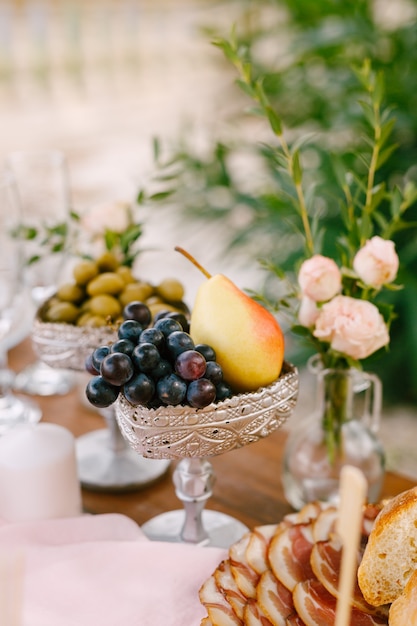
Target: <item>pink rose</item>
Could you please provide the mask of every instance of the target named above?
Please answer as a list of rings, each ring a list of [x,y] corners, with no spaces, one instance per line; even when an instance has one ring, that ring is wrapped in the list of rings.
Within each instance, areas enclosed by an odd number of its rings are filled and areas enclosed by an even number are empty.
[[[377,236],[375,236],[368,240],[365,244],[356,254],[353,263],[353,268],[360,278],[365,284],[379,289],[384,284],[392,282],[396,277],[399,266],[399,260],[395,250],[395,243],[389,240],[385,240]]]
[[[302,263],[298,277],[298,281],[304,296],[308,296],[312,300],[316,302],[324,302],[329,300],[341,291],[341,273],[335,261],[327,257],[317,254]]]
[[[330,343],[332,349],[355,359],[363,359],[389,343],[389,336],[387,327],[382,316],[375,305],[367,301],[339,295],[322,307],[316,322],[316,327],[313,334],[319,339]]]
[[[302,296],[301,302],[298,314],[298,320],[301,325],[307,327],[311,327],[315,324],[317,317],[319,313],[319,310],[315,301],[311,299],[307,296]]]

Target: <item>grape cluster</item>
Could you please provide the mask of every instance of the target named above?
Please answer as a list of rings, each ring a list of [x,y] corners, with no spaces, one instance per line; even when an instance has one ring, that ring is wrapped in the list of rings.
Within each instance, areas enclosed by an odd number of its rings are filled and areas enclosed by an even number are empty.
[[[94,376],[89,381],[86,388],[87,399],[94,406],[100,408],[107,407],[114,403],[121,392],[132,405],[142,405],[148,408],[156,408],[169,405],[188,405],[195,408],[203,408],[211,403],[226,399],[232,395],[232,390],[224,380],[221,366],[216,361],[216,355],[213,349],[205,344],[195,345],[189,333],[188,319],[180,312],[162,311],[152,319],[151,311],[144,302],[135,301],[126,305],[123,310],[123,320],[118,329],[118,339],[110,345],[98,346],[86,360],[86,370]]]

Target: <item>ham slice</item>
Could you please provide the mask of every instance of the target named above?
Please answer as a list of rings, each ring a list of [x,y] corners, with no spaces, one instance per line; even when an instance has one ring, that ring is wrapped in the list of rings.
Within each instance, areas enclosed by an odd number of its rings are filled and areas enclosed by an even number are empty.
[[[286,623],[285,621],[286,626],[306,626],[304,621],[300,618],[296,612],[293,615],[286,619]]]
[[[253,599],[249,599],[245,607],[244,616],[244,622],[245,626],[275,626],[267,618],[263,613],[257,602]]]
[[[328,540],[335,531],[336,524],[338,515],[338,511],[336,507],[331,506],[321,511],[315,520],[313,526],[313,536],[314,542],[324,541]]]
[[[242,594],[247,598],[256,598],[256,586],[259,580],[259,575],[250,565],[246,557],[246,552],[250,539],[250,533],[246,533],[242,538],[230,547],[229,554],[230,568],[237,585]]]
[[[311,564],[315,575],[321,584],[326,588],[329,593],[335,597],[338,595],[339,579],[342,555],[342,545],[334,535],[330,540],[316,543],[312,549],[311,558]],[[360,589],[357,580],[353,592],[352,605],[357,608],[368,613],[384,615],[387,616],[387,612],[385,607],[373,607],[366,602]],[[358,552],[358,567],[362,555]]]
[[[241,619],[243,619],[244,608],[247,602],[247,598],[239,589],[232,573],[229,560],[223,560],[214,573],[214,577],[217,587],[223,594],[229,603],[236,615]]]
[[[296,524],[291,527],[282,529],[282,532],[276,533],[271,541],[269,549],[269,557],[271,568],[277,579],[281,581],[288,589],[292,591],[297,583],[314,577],[310,562],[310,557],[314,542],[312,529],[313,529],[312,521],[308,523]]]
[[[269,569],[262,574],[257,587],[257,600],[264,613],[275,626],[286,626],[288,618],[294,614],[295,610],[292,594],[274,575]]]
[[[200,600],[206,608],[209,619],[214,626],[243,626],[243,621],[237,617],[224,595],[217,587],[214,576],[213,575],[207,579],[200,589],[199,594]]]
[[[279,528],[279,524],[272,524],[258,527],[255,527],[251,534],[246,550],[246,558],[248,563],[255,572],[260,575],[269,568],[268,555],[269,544],[272,538]]]
[[[317,579],[305,581],[297,584],[293,594],[294,603],[298,614],[307,626],[334,626],[337,600],[333,595],[329,593]],[[387,618],[383,616],[373,615],[354,607],[352,610],[350,624],[352,626],[387,626]]]

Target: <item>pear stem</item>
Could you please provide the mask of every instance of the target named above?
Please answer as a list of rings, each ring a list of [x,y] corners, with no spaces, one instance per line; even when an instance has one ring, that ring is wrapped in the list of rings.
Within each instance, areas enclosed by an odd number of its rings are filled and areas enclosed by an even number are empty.
[[[179,252],[194,264],[209,280],[211,278],[211,274],[199,263],[198,262],[192,255],[182,248],[176,245],[175,250]]]

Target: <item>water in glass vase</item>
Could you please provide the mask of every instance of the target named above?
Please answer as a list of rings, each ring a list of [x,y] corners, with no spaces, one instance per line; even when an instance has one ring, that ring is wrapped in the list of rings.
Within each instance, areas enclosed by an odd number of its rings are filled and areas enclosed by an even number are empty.
[[[287,501],[297,510],[307,503],[316,500],[332,503],[338,501],[340,469],[348,463],[361,469],[368,482],[367,501],[374,502],[378,500],[384,478],[385,464],[385,457],[382,445],[378,438],[381,409],[381,384],[379,378],[374,375],[354,369],[327,370],[316,367],[312,369],[317,379],[317,406],[315,411],[290,434],[285,450],[282,475],[282,480]]]

